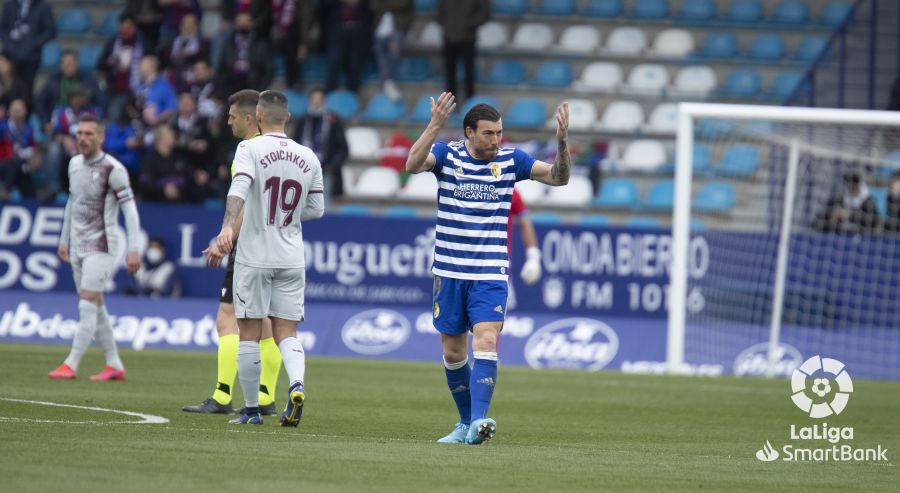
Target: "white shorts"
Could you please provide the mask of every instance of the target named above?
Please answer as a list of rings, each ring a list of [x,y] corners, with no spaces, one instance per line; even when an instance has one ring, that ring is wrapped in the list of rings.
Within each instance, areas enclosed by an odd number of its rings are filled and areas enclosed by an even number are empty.
[[[70,258],[76,290],[80,293],[83,290],[100,293],[104,292],[107,284],[115,268],[114,264],[115,260],[112,255],[105,253],[98,252],[96,253],[90,253],[83,256],[74,255]]]
[[[258,268],[236,263],[234,272],[233,291],[234,310],[237,318],[261,319],[270,316],[296,321],[303,321],[304,315],[305,268]]]

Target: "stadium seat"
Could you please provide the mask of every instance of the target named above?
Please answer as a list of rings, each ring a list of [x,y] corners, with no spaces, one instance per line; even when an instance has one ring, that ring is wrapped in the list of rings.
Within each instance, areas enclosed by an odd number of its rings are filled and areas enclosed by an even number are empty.
[[[517,60],[499,60],[493,63],[490,68],[486,80],[483,82],[490,85],[500,85],[513,86],[521,84],[525,82],[526,74],[526,70],[524,64]]]
[[[583,71],[580,78],[573,85],[573,90],[581,92],[611,92],[617,89],[623,79],[622,71],[619,65],[609,62],[592,62]]]
[[[460,124],[463,116],[473,107],[478,104],[487,104],[499,110],[501,109],[500,101],[494,97],[482,95],[475,95],[467,100],[463,105],[459,113]],[[438,100],[436,96],[434,100]],[[506,119],[504,116],[504,123]]]
[[[802,83],[805,87],[796,93],[803,94],[809,86],[808,82],[804,82],[804,74],[800,72],[791,71],[780,73],[776,76],[771,85],[768,92],[768,96],[774,99],[784,100],[794,94]]]
[[[827,41],[824,37],[816,36],[809,36],[800,40],[792,56],[792,61],[811,62],[817,59],[827,46]]]
[[[665,66],[658,64],[639,64],[634,67],[630,73],[627,82],[623,88],[628,92],[649,95],[661,96],[669,81],[669,73]]]
[[[567,16],[572,15],[575,13],[577,6],[577,0],[541,0],[536,11],[536,14],[552,16]]]
[[[600,131],[617,132],[632,132],[638,129],[644,123],[644,113],[643,109],[639,103],[632,101],[615,101],[607,105],[603,112],[600,121],[595,125],[595,129]]]
[[[653,217],[639,216],[629,218],[626,222],[625,225],[632,228],[641,229],[656,229],[661,228],[661,224],[659,220]]]
[[[726,32],[715,32],[710,34],[706,37],[699,53],[701,56],[713,58],[733,58],[737,56],[739,51],[739,44],[737,39],[732,33]]]
[[[385,122],[395,122],[401,120],[405,113],[405,106],[402,100],[393,100],[386,95],[380,93],[373,96],[369,101],[363,114],[363,118],[374,121]]]
[[[835,1],[829,3],[822,8],[819,14],[818,19],[819,24],[830,26],[837,26],[843,22],[850,14],[852,10],[852,6],[851,3],[843,1]]]
[[[512,42],[512,48],[525,51],[543,51],[548,49],[553,43],[553,32],[549,25],[538,23],[524,23],[519,26],[514,35]]]
[[[323,54],[315,53],[309,56],[303,64],[304,77],[307,83],[324,83],[327,77],[328,63],[327,59]]]
[[[690,230],[694,231],[706,229],[706,227],[705,223],[701,220],[697,218],[690,218],[689,225]]]
[[[577,131],[585,131],[590,130],[597,120],[597,113],[595,104],[591,100],[574,98],[569,100],[569,110],[570,114],[569,129]],[[554,115],[550,115],[549,120],[550,126],[555,129],[556,123]]]
[[[703,185],[692,202],[691,208],[696,211],[710,213],[727,213],[734,207],[736,200],[735,190],[733,184],[725,182],[710,182]]]
[[[658,211],[671,210],[674,202],[674,182],[671,180],[662,180],[653,183],[643,199],[638,206],[642,209]]]
[[[707,66],[698,65],[683,67],[677,74],[673,86],[670,91],[670,93],[687,96],[707,96],[716,89],[717,81],[715,72],[711,67]]]
[[[427,94],[420,97],[415,104],[408,118],[411,123],[425,123],[429,122],[431,118],[430,100],[431,96],[437,100],[437,96],[432,96]]]
[[[533,98],[521,98],[514,101],[506,112],[503,121],[505,125],[511,128],[541,128],[547,118],[547,111],[545,103],[542,100]]]
[[[674,135],[677,129],[678,108],[677,103],[661,103],[655,107],[651,113],[647,123],[644,127],[644,131],[652,133],[671,134]]]
[[[413,218],[417,216],[417,211],[416,207],[399,205],[397,206],[390,206],[384,210],[384,215],[388,217],[401,218]]]
[[[638,55],[647,47],[647,40],[645,34],[641,29],[633,27],[618,27],[613,30],[609,36],[605,47],[608,52],[623,55]]]
[[[636,206],[638,199],[638,190],[636,182],[629,178],[611,178],[604,180],[600,191],[592,203],[594,206],[606,208],[625,208],[629,209]]]
[[[723,137],[732,132],[737,125],[735,121],[731,120],[717,119],[703,119],[696,123],[695,134],[705,139],[711,140]]]
[[[663,19],[669,16],[669,4],[668,0],[641,0],[634,3],[634,6],[631,12],[632,17],[640,19]]]
[[[562,216],[560,214],[549,212],[534,212],[528,214],[531,221],[535,224],[556,225],[562,224],[563,222]]]
[[[351,127],[346,129],[346,138],[349,150],[349,156],[351,160],[369,161],[373,162],[378,159],[381,147],[381,139],[380,135],[376,129],[369,127]]]
[[[110,11],[105,14],[101,22],[95,30],[96,33],[104,37],[110,37],[116,34],[118,30],[119,18],[121,12],[117,11]]]
[[[79,68],[83,70],[92,71],[97,67],[99,59],[103,51],[103,46],[98,44],[85,44],[80,46],[77,51],[78,61]]]
[[[58,43],[54,41],[49,41],[42,47],[41,64],[41,69],[48,70],[54,70],[58,68],[61,56],[62,49]]]
[[[888,208],[887,206],[888,192],[888,188],[870,188],[870,193],[872,198],[875,203],[876,210],[881,217],[887,216],[887,212]]]
[[[715,0],[684,0],[678,13],[677,18],[682,21],[699,22],[712,21],[716,16],[716,7]]]
[[[884,158],[885,166],[876,167],[875,175],[878,180],[887,180],[896,171],[900,170],[900,151],[894,151],[887,154]]]
[[[595,17],[608,18],[621,16],[623,12],[623,4],[622,0],[588,0],[582,14],[589,17]]]
[[[659,32],[654,39],[654,43],[650,52],[655,55],[666,57],[680,58],[688,55],[694,51],[695,45],[693,37],[688,30],[674,28],[670,28]]]
[[[378,166],[374,166],[365,169],[359,177],[355,186],[352,190],[352,195],[356,197],[379,198],[384,199],[394,197],[399,189],[400,182],[398,173],[392,169]]]
[[[715,170],[716,174],[722,176],[747,177],[753,175],[759,169],[759,154],[757,148],[751,145],[742,144],[730,145],[725,151],[721,160]]]
[[[579,226],[588,227],[605,227],[610,225],[611,223],[610,219],[607,216],[592,214],[590,215],[584,215],[579,218],[578,223]]]
[[[420,173],[411,175],[405,186],[398,193],[398,197],[407,200],[427,202],[435,203],[438,195],[438,183],[433,173]]]
[[[535,75],[531,83],[532,86],[542,87],[563,88],[568,88],[572,83],[572,69],[571,64],[565,61],[555,61],[551,60],[543,63],[536,70]]]
[[[600,33],[596,27],[588,25],[574,25],[566,28],[561,35],[556,50],[560,52],[582,54],[591,54],[595,52],[600,45]]]
[[[432,79],[432,66],[429,58],[422,56],[408,56],[402,58],[396,68],[395,77],[398,82],[424,82]]]
[[[422,13],[432,12],[436,9],[438,0],[415,0],[415,8],[416,12],[424,12]]]
[[[739,97],[748,98],[756,96],[759,92],[761,88],[761,76],[757,71],[748,69],[737,69],[728,74],[723,89],[724,94],[731,97]]]
[[[422,29],[419,34],[418,43],[423,46],[435,48],[440,48],[443,44],[443,31],[441,26],[435,21],[429,21]]]
[[[78,35],[86,33],[90,31],[92,24],[91,16],[89,12],[80,8],[69,8],[61,11],[57,16],[56,27],[57,32],[61,34],[74,34]]]
[[[725,16],[725,19],[733,22],[744,23],[753,23],[761,21],[763,16],[763,7],[760,0],[732,0]]]
[[[477,39],[476,43],[479,49],[490,50],[505,48],[509,41],[509,32],[506,24],[495,21],[489,21],[480,27],[477,32]]]
[[[782,0],[774,9],[771,19],[775,23],[799,26],[805,24],[809,19],[809,12],[805,0]]]
[[[517,183],[515,187],[523,200],[528,206],[541,204],[545,199],[548,186],[534,180],[525,180]]]
[[[342,215],[351,216],[368,216],[373,214],[370,207],[363,204],[346,204],[338,207],[338,214]]]
[[[502,14],[520,16],[527,13],[529,9],[529,0],[493,0],[492,5],[492,12],[496,14]]]
[[[618,164],[618,169],[626,171],[645,172],[653,172],[660,171],[663,166],[667,163],[667,155],[665,147],[663,143],[657,140],[647,139],[641,139],[632,141],[628,144],[622,157]]]
[[[356,93],[345,90],[338,90],[330,92],[326,96],[325,104],[328,110],[332,111],[345,120],[349,119],[355,116],[359,110],[359,101]]]
[[[580,175],[572,175],[567,185],[559,187],[550,187],[545,202],[547,206],[568,207],[586,207],[591,201],[593,197],[593,185],[588,177]]]
[[[692,168],[694,173],[699,174],[708,174],[712,168],[712,152],[710,146],[706,144],[694,144],[692,156]]]
[[[784,57],[786,49],[784,40],[782,36],[775,34],[765,34],[756,37],[752,40],[748,51],[747,56],[753,59],[770,61],[774,60],[778,60]]]

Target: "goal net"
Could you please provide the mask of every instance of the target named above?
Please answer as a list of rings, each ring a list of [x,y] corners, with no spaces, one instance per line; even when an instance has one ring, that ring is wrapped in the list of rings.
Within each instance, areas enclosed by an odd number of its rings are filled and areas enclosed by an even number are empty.
[[[869,111],[703,104],[681,104],[678,134],[669,323],[668,362],[672,372],[688,372],[704,364],[738,375],[788,376],[805,360],[815,355],[841,360],[854,377],[900,379],[900,247],[900,220],[889,196],[892,185],[900,193],[900,113]]]

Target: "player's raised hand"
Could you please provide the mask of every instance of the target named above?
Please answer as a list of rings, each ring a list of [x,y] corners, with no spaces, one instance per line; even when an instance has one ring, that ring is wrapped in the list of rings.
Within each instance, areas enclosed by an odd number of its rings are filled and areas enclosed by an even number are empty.
[[[559,141],[567,140],[568,135],[567,134],[569,123],[569,107],[568,102],[563,102],[557,109],[556,115],[557,127],[556,136]]]
[[[219,250],[216,244],[211,245],[202,252],[206,258],[206,264],[208,267],[212,267],[216,268],[220,266],[222,261],[224,257],[224,253]]]
[[[436,102],[433,97],[430,98],[431,114],[431,124],[441,127],[445,124],[456,107],[455,96],[449,92],[442,92]]]
[[[126,256],[126,263],[127,271],[132,275],[136,273],[140,269],[141,265],[140,258],[140,254],[135,251],[129,251]]]
[[[60,259],[67,263],[70,263],[69,246],[65,244],[60,244],[58,247],[58,255]]]
[[[218,249],[222,252],[226,253],[230,253],[232,249],[233,245],[233,232],[232,227],[224,224],[220,233],[216,239],[216,245]]]

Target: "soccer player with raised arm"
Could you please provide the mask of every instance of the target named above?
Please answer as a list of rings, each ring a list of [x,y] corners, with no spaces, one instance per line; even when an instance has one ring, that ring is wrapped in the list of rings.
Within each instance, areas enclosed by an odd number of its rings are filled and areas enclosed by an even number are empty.
[[[245,399],[245,406],[240,415],[229,422],[236,424],[262,424],[256,392],[260,377],[260,340],[263,319],[270,319],[275,340],[278,345],[290,383],[287,406],[281,417],[281,426],[298,426],[305,400],[304,382],[305,356],[303,348],[296,336],[297,324],[304,319],[305,262],[301,222],[320,218],[324,212],[323,182],[321,166],[314,152],[288,138],[283,131],[289,118],[286,95],[272,90],[260,93],[256,113],[262,136],[239,143],[235,158],[235,172],[228,195],[222,229],[216,240],[218,251],[226,253],[232,252],[237,220],[244,209],[241,241],[237,244],[234,277],[234,307],[239,327],[238,376]]]
[[[104,126],[96,117],[88,115],[80,118],[75,136],[79,153],[70,160],[68,168],[70,188],[58,250],[59,257],[65,262],[70,262],[78,295],[79,324],[68,356],[62,364],[47,375],[53,379],[76,379],[79,364],[94,337],[105,353],[106,365],[102,371],[89,378],[94,381],[125,380],[126,372],[118,353],[103,294],[107,282],[115,270],[115,257],[117,249],[117,220],[120,206],[124,215],[127,237],[126,268],[133,275],[141,265],[138,247],[140,232],[139,218],[127,171],[121,163],[102,150],[105,132]]]
[[[437,441],[444,443],[479,444],[495,436],[497,422],[487,416],[497,377],[497,341],[505,318],[508,284],[507,222],[515,183],[522,180],[533,179],[552,186],[567,185],[571,167],[567,138],[569,116],[568,103],[562,103],[556,111],[558,151],[555,163],[551,164],[536,160],[520,149],[500,147],[503,129],[500,112],[486,104],[477,104],[463,117],[465,140],[447,143],[435,141],[439,132],[456,106],[454,95],[446,92],[431,101],[431,121],[411,149],[405,168],[410,173],[432,171],[439,182],[437,224],[433,269],[435,279],[433,315],[435,328],[440,332],[447,382],[461,418],[451,433]],[[468,362],[468,331],[473,332],[472,345],[474,364],[470,369]]]
[[[233,276],[235,264],[235,255],[230,255],[222,287],[216,321],[216,326],[219,340],[217,363],[217,383],[211,397],[196,405],[183,406],[183,411],[198,413],[229,414],[233,413],[232,402],[232,392],[237,372],[237,357],[239,342],[238,327],[233,304]],[[263,323],[260,345],[261,361],[261,374],[258,398],[261,415],[275,415],[275,392],[281,365],[281,357],[272,335],[271,323],[267,318]],[[228,123],[234,136],[242,140],[251,139],[260,135],[256,118],[256,108],[260,92],[250,89],[245,89],[237,92],[229,97]],[[217,267],[224,254],[220,252],[213,245],[205,252],[210,266]],[[235,241],[241,225],[241,214],[235,222]],[[234,173],[234,163],[232,163],[232,176]]]

